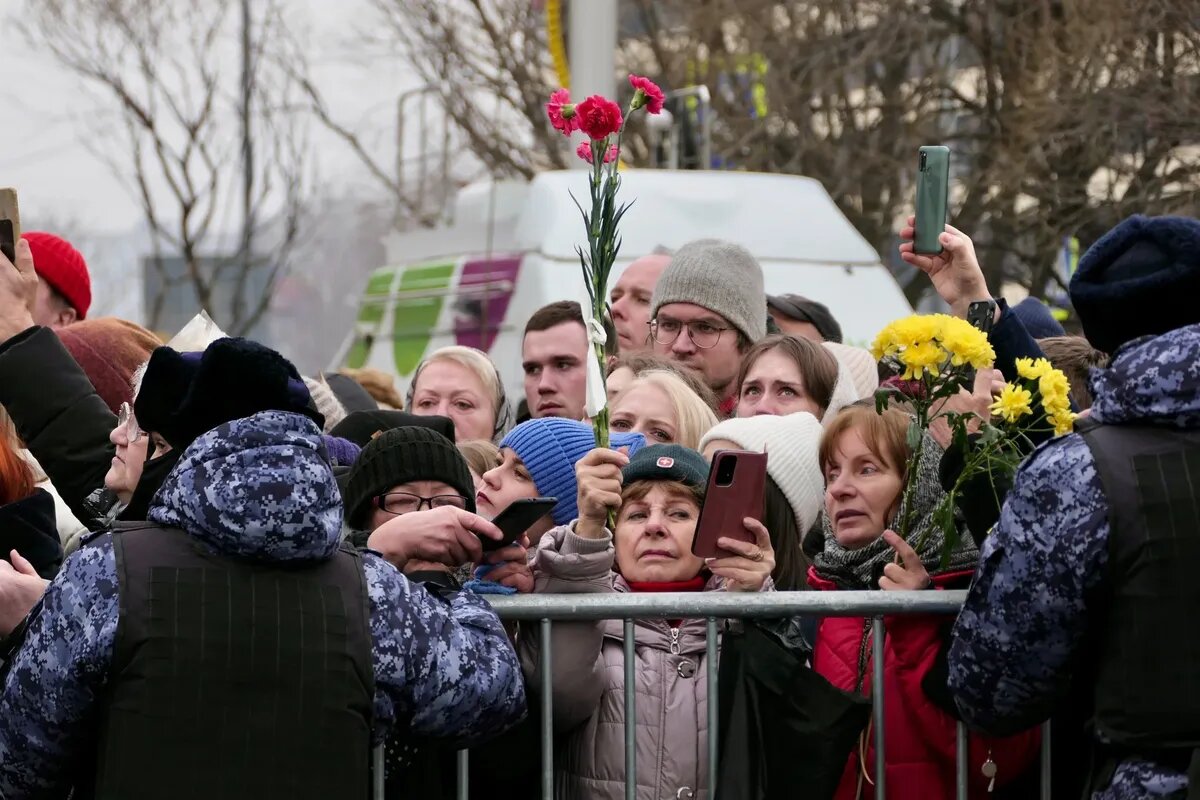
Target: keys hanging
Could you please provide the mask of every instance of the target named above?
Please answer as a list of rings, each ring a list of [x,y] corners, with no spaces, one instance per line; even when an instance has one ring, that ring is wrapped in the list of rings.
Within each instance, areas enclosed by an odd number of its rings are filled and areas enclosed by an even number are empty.
[[[987,790],[989,794],[993,792],[995,787],[995,780],[998,770],[997,766],[992,757],[990,748],[987,757],[981,767],[981,774],[990,781]]]

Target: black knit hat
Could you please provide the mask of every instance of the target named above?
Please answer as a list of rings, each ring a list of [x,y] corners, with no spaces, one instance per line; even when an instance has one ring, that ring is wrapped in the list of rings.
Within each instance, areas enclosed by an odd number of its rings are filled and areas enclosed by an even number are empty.
[[[157,348],[151,355],[133,407],[140,427],[160,435],[174,448],[184,449],[202,434],[225,423],[264,411],[277,410],[307,415],[321,428],[324,421],[313,405],[307,388],[293,364],[277,352],[257,342],[240,338],[223,338],[215,341],[202,353],[181,353],[167,346]]]
[[[675,481],[704,492],[709,474],[709,464],[699,452],[676,444],[665,444],[646,447],[637,451],[622,471],[623,483],[628,485],[636,481]]]
[[[346,439],[364,447],[384,431],[402,427],[423,427],[433,430],[451,441],[455,441],[455,430],[453,421],[446,417],[416,415],[402,411],[378,409],[351,412],[330,431],[331,435]]]
[[[1143,336],[1156,336],[1200,321],[1196,300],[1200,293],[1200,220],[1170,216],[1150,217],[1136,215],[1121,222],[1092,245],[1081,258],[1069,286],[1070,297],[1088,340],[1097,349],[1112,355],[1123,344]]]
[[[411,426],[387,430],[370,441],[356,460],[348,478],[343,496],[347,524],[352,528],[361,529],[370,510],[373,498],[396,485],[418,480],[443,481],[468,500],[466,509],[475,513],[475,489],[469,466],[452,441],[430,428]]]
[[[840,343],[844,340],[841,327],[828,308],[823,304],[796,294],[787,294],[767,297],[768,310],[773,316],[777,314],[793,320],[812,324],[826,341]]]

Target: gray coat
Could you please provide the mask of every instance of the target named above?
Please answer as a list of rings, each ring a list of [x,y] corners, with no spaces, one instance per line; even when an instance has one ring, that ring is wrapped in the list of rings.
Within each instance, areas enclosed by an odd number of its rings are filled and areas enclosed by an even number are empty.
[[[637,797],[641,800],[669,800],[711,797],[707,783],[708,758],[707,693],[704,620],[638,620],[635,625],[637,744]],[[552,676],[555,731],[566,735],[556,757],[555,796],[564,800],[623,800],[625,779],[623,623],[617,620],[598,622],[555,622],[552,628]],[[569,526],[554,529],[543,537],[533,559],[536,592],[565,594],[628,592],[627,582],[613,572],[614,554],[611,536],[599,541],[577,537]],[[540,681],[539,636],[523,637],[519,654],[530,686]],[[712,578],[704,591],[723,591],[722,580]]]

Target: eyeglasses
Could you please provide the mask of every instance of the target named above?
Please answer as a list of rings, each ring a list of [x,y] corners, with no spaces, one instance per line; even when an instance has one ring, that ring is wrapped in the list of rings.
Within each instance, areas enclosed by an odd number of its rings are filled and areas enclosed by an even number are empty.
[[[450,507],[466,509],[468,501],[466,497],[458,495],[440,495],[432,497],[425,497],[403,492],[393,492],[376,497],[376,506],[388,514],[399,515],[420,511],[427,506],[431,509]]]
[[[668,345],[673,344],[686,327],[688,337],[696,347],[703,349],[709,349],[714,347],[719,343],[722,333],[731,329],[726,327],[717,326],[705,321],[690,321],[685,323],[668,317],[652,320],[649,324],[652,337],[657,344]]]
[[[141,438],[145,433],[139,426],[134,415],[131,405],[127,402],[123,402],[120,407],[117,419],[117,428],[125,427],[127,438],[130,443],[134,442]]]

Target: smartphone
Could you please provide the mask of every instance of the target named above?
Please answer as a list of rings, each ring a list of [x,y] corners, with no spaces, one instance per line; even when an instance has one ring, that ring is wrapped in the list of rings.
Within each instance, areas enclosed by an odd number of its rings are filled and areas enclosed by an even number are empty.
[[[717,540],[722,537],[749,542],[756,541],[753,533],[746,530],[743,521],[746,516],[762,521],[764,514],[767,454],[740,450],[723,450],[715,453],[709,475],[706,492],[692,544],[692,554],[702,558],[718,558],[733,555],[717,546]]]
[[[914,252],[920,254],[940,254],[943,249],[938,238],[944,232],[947,218],[950,149],[944,146],[921,146],[919,150],[919,169],[917,179],[915,223]]]
[[[540,497],[536,498],[524,498],[514,501],[497,515],[491,522],[503,533],[503,538],[498,541],[485,536],[480,536],[483,552],[491,552],[509,546],[518,539],[536,522],[551,511],[558,502],[556,497]]]
[[[1,188],[0,193],[0,251],[15,265],[15,245],[21,236],[17,195],[16,190],[11,188]]]

